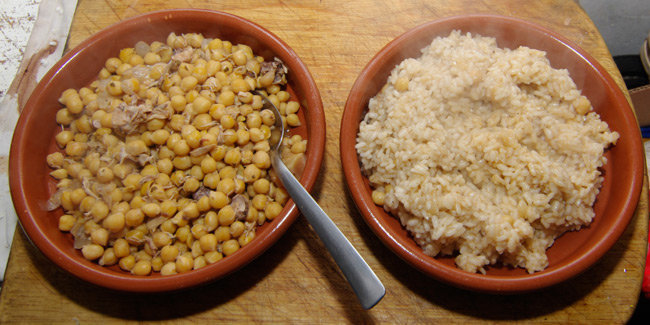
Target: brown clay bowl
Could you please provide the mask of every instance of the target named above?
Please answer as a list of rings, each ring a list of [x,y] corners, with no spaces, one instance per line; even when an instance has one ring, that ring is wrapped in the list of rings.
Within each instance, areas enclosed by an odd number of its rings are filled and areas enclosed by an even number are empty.
[[[256,238],[238,251],[216,263],[200,269],[170,276],[161,276],[156,272],[146,277],[134,276],[115,267],[103,267],[84,259],[78,250],[74,250],[72,235],[58,231],[58,218],[62,213],[61,209],[46,213],[41,206],[55,190],[55,183],[49,175],[50,171],[46,163],[46,155],[58,149],[53,137],[59,129],[55,121],[55,115],[60,106],[57,101],[62,91],[68,88],[78,88],[86,86],[95,80],[106,59],[119,53],[120,48],[133,47],[137,41],[165,41],[170,32],[180,33],[198,32],[207,37],[218,37],[236,44],[248,44],[257,55],[262,55],[268,61],[278,56],[289,68],[287,89],[301,102],[303,125],[293,131],[308,139],[306,167],[299,181],[309,190],[313,186],[320,168],[325,144],[325,122],[322,101],[315,83],[307,68],[292,49],[282,40],[264,28],[248,20],[222,12],[202,10],[170,10],[150,13],[120,22],[97,33],[66,54],[49,72],[38,85],[21,114],[13,138],[10,156],[10,179],[11,191],[20,224],[31,240],[42,253],[59,266],[77,277],[94,284],[113,289],[134,292],[159,292],[186,288],[206,283],[224,276],[242,267],[260,255],[282,236],[300,213],[291,200],[279,216],[258,229]]]
[[[341,124],[340,151],[345,178],[350,192],[362,216],[373,231],[390,249],[415,268],[436,279],[461,288],[490,293],[515,293],[532,291],[551,286],[576,276],[595,264],[615,243],[627,227],[635,211],[643,181],[643,154],[641,138],[637,121],[624,95],[612,78],[592,56],[559,34],[542,27],[515,18],[485,15],[469,15],[446,18],[423,24],[394,39],[376,54],[362,71],[352,88],[346,103]],[[448,36],[453,29],[496,38],[500,47],[515,48],[522,45],[545,51],[553,67],[567,69],[577,85],[590,100],[602,119],[608,123],[611,129],[620,133],[620,138],[615,146],[606,152],[608,162],[603,169],[604,182],[594,207],[596,215],[591,225],[578,231],[566,233],[555,241],[554,245],[547,251],[550,263],[547,269],[530,275],[525,270],[499,266],[488,267],[487,274],[472,274],[456,268],[453,257],[432,257],[425,255],[404,229],[398,220],[373,203],[368,179],[361,174],[355,146],[359,125],[367,109],[368,102],[386,82],[391,70],[404,59],[421,56],[420,49],[428,45],[436,36]]]

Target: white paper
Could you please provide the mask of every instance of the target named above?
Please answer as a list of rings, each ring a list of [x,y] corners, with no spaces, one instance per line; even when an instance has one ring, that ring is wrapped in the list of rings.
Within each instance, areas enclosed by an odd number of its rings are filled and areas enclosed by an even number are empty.
[[[77,4],[77,0],[3,0],[1,5],[3,14],[11,13],[30,14],[23,11],[16,11],[16,7],[24,6],[20,9],[28,10],[29,5],[40,2],[36,20],[31,20],[33,25],[29,39],[25,46],[21,63],[16,71],[20,74],[24,64],[29,61],[32,56],[44,49],[55,47],[54,51],[42,58],[30,73],[34,73],[38,82],[62,55],[75,9]],[[0,104],[0,281],[4,281],[4,275],[11,245],[15,231],[17,219],[9,189],[8,172],[9,151],[12,137],[19,115],[18,98],[11,91],[18,78],[10,77],[13,81],[9,91],[4,91]],[[8,58],[13,58],[13,54],[7,53]],[[24,28],[16,33],[30,29]],[[7,63],[15,64],[13,61]],[[21,78],[25,80],[30,78]]]

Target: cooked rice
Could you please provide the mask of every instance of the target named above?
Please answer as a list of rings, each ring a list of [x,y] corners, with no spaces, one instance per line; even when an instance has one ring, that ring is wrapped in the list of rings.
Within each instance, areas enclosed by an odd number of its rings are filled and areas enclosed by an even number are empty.
[[[605,164],[604,150],[618,138],[589,106],[587,114],[576,113],[576,107],[585,100],[566,70],[553,69],[543,51],[522,47],[513,50],[498,48],[495,39],[453,31],[448,37],[434,39],[418,59],[406,59],[393,70],[386,85],[369,103],[369,110],[361,123],[356,146],[363,171],[377,191],[386,191],[384,208],[397,217],[427,255],[456,255],[455,262],[458,267],[469,272],[485,272],[484,266],[498,263],[525,268],[531,273],[542,270],[549,265],[545,251],[560,234],[589,224],[594,216],[593,205],[603,180],[599,168]],[[408,78],[408,90],[398,91],[395,86],[399,78]]]

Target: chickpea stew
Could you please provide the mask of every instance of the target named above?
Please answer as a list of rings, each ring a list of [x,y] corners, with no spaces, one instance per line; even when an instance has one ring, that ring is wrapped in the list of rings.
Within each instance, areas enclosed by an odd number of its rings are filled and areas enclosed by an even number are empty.
[[[280,214],[288,199],[287,194],[274,176],[269,155],[269,138],[274,121],[273,112],[263,109],[262,96],[252,94],[254,90],[262,91],[280,109],[284,122],[291,128],[302,124],[297,115],[301,105],[285,89],[287,69],[279,59],[270,62],[254,54],[249,46],[218,39],[208,39],[197,33],[178,35],[171,33],[165,42],[137,42],[133,48],[125,48],[106,61],[96,80],[86,87],[64,91],[59,99],[63,107],[56,113],[56,121],[62,128],[55,138],[60,150],[47,155],[47,164],[53,169],[50,175],[57,180],[57,190],[48,201],[47,210],[62,208],[64,213],[59,220],[59,229],[74,235],[74,245],[86,259],[104,266],[118,265],[120,269],[135,275],[148,275],[154,272],[167,275],[185,272],[218,262],[254,240],[257,228]],[[294,173],[299,174],[304,166],[307,143],[299,134],[285,138],[282,156]]]

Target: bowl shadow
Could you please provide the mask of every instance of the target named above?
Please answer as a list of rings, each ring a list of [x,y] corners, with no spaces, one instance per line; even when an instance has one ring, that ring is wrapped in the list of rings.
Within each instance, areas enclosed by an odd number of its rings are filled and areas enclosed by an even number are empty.
[[[151,321],[180,319],[213,309],[236,298],[262,281],[269,274],[284,260],[300,239],[293,224],[285,235],[272,246],[273,253],[267,252],[232,274],[201,286],[176,291],[154,294],[121,292],[93,285],[69,274],[48,259],[34,246],[26,243],[28,254],[35,265],[39,265],[37,269],[43,278],[50,283],[55,290],[75,303],[89,310],[111,317],[127,320]],[[18,231],[25,242],[29,244],[29,240],[23,231]]]
[[[323,276],[329,284],[330,290],[337,298],[347,320],[352,323],[370,324],[375,323],[369,312],[362,307],[355,294],[342,273],[336,263],[311,227],[306,219],[301,216],[294,222],[295,226],[308,230],[303,232],[304,236],[304,241],[309,252],[318,265],[319,269]],[[324,177],[321,172],[312,190],[312,195],[316,201],[319,201],[319,195],[324,183]],[[329,157],[326,154],[323,161],[325,164]]]
[[[574,278],[547,288],[528,293],[510,294],[495,294],[475,292],[461,289],[437,280],[421,272],[403,260],[393,252],[377,238],[356,209],[353,200],[349,195],[347,199],[350,215],[354,223],[364,235],[362,239],[371,250],[383,267],[398,281],[414,293],[438,307],[450,312],[492,321],[517,321],[542,318],[547,315],[566,308],[578,302],[597,288],[615,268],[619,261],[623,258],[620,252],[625,250],[630,244],[631,236],[622,236],[615,246],[597,263],[592,267]],[[625,233],[631,233],[635,224],[636,215]],[[601,263],[605,259],[609,259],[610,263]],[[542,299],[547,297],[552,299]]]
[[[272,252],[267,252],[232,274],[201,286],[170,292],[152,294],[123,292],[100,287],[72,276],[45,257],[30,241],[23,231],[18,231],[26,244],[26,249],[41,276],[59,293],[84,308],[108,316],[124,320],[157,321],[180,319],[206,312],[235,299],[261,282],[283,261],[300,242],[304,242],[306,249],[315,261],[325,283],[329,284],[329,289],[337,298],[345,314],[345,318],[352,322],[373,323],[372,318],[367,311],[362,308],[353,291],[318,237],[311,228],[305,218],[299,217],[282,237],[272,246]],[[311,191],[317,201],[324,183],[324,176],[320,174]]]

